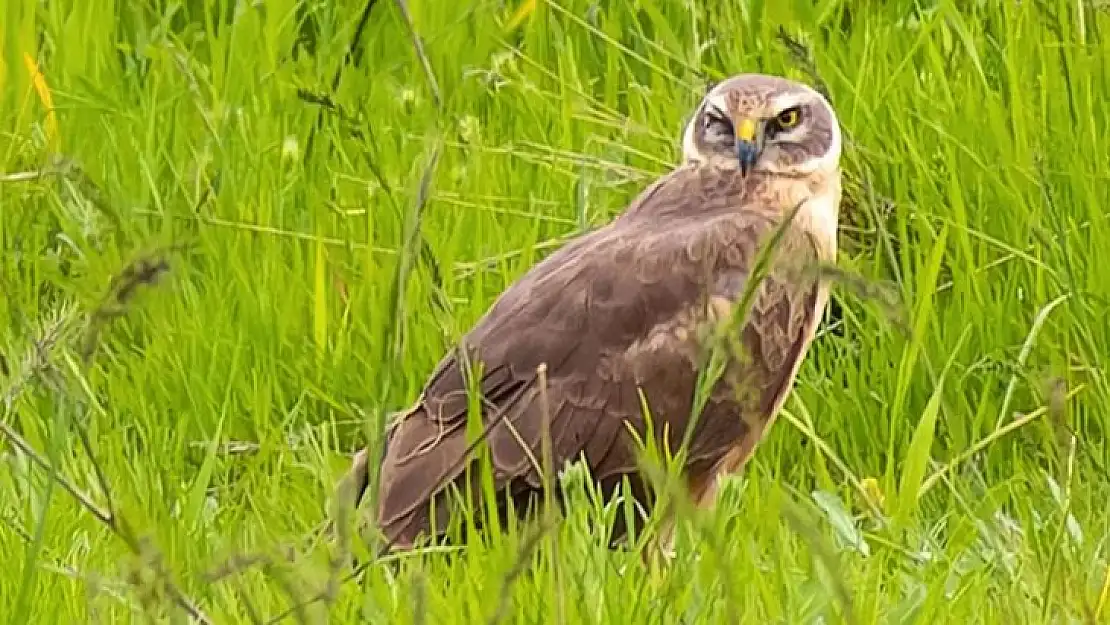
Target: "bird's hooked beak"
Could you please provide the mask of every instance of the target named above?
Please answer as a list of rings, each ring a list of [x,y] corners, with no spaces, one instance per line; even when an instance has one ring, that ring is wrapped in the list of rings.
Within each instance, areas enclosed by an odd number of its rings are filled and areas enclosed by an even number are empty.
[[[762,136],[754,119],[746,118],[739,121],[736,125],[736,151],[741,172],[745,177],[753,169],[762,151]]]

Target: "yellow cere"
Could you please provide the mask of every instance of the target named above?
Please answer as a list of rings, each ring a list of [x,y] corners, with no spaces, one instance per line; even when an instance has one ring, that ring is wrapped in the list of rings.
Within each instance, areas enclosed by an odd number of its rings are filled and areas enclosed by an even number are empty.
[[[755,136],[755,124],[753,120],[749,119],[744,119],[736,126],[736,135],[739,140],[752,141]]]

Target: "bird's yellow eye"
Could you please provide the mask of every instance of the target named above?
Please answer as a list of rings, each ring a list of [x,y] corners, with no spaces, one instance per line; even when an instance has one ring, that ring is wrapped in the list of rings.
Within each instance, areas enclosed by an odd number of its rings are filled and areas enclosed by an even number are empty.
[[[796,125],[800,120],[800,111],[796,106],[785,110],[778,114],[775,120],[782,129],[787,129]]]

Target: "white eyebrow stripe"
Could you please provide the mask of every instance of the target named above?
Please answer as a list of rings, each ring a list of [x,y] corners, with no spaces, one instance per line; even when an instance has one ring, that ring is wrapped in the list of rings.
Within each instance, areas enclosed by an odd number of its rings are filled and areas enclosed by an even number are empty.
[[[725,93],[717,93],[706,98],[707,109],[714,109],[727,118],[729,109],[727,98]]]
[[[809,99],[806,95],[798,94],[785,94],[778,96],[772,100],[772,109],[776,111],[780,111],[799,106]]]
[[[729,116],[726,110],[717,107],[713,105],[707,105],[704,110],[705,114],[709,116],[714,117],[720,118],[725,120],[729,120]]]

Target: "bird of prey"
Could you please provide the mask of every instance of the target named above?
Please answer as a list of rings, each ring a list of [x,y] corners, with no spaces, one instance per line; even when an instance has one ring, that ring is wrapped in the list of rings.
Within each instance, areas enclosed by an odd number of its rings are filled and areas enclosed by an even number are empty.
[[[478,406],[498,497],[516,502],[545,488],[543,468],[583,460],[602,494],[609,497],[625,477],[638,498],[647,498],[648,484],[637,462],[637,441],[651,433],[658,445],[677,452],[691,422],[696,423],[686,443],[683,477],[697,506],[710,506],[722,477],[740,470],[774,420],[793,384],[829,298],[827,274],[805,268],[835,261],[840,197],[841,130],[829,100],[810,87],[788,79],[760,74],[739,74],[717,84],[706,94],[683,132],[683,162],[649,186],[612,222],[573,240],[541,261],[505,290],[429,377],[417,402],[389,424],[380,465],[376,525],[392,548],[412,548],[418,539],[445,533],[448,485],[469,489],[475,500],[483,495],[471,470],[478,452],[467,432],[468,410]],[[747,295],[749,304],[730,340],[743,349],[725,360],[722,373],[693,411],[699,376],[717,329],[743,298],[761,249],[778,236],[765,272]],[[342,486],[356,507],[368,486],[368,448],[358,452]]]

